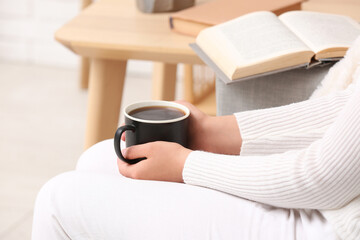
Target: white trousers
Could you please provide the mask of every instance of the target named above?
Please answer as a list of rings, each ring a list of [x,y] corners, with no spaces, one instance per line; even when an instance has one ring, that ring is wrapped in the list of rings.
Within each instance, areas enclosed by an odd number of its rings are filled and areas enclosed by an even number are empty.
[[[267,240],[290,240],[294,239],[319,240],[323,239],[330,240],[337,239],[330,225],[317,210],[307,210],[282,209],[254,202],[213,190],[184,184],[154,181],[134,180],[123,177],[118,172],[112,139],[97,144],[86,151],[80,158],[75,171],[65,173],[55,177],[45,184],[39,193],[35,204],[32,240],[83,239],[119,239],[126,240],[149,239],[164,240],[181,239],[185,240],[222,239],[228,240],[235,239],[248,240],[252,239]]]

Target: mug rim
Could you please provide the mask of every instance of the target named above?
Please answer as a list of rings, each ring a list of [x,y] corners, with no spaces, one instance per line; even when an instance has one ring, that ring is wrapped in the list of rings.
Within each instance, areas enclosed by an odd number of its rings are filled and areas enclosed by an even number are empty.
[[[185,106],[181,104],[175,102],[159,100],[151,100],[147,101],[141,101],[133,103],[124,108],[124,113],[125,117],[138,122],[156,124],[160,124],[178,122],[183,120],[187,118],[190,114],[190,109]],[[177,108],[184,111],[185,115],[178,118],[171,119],[167,120],[149,120],[137,118],[129,115],[128,113],[136,109],[144,107],[152,107],[150,106],[155,106],[172,107]]]

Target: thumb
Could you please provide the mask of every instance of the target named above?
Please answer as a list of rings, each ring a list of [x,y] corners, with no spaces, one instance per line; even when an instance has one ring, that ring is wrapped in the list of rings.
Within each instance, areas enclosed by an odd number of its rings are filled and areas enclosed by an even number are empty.
[[[174,102],[185,106],[189,108],[191,110],[189,111],[196,109],[197,109],[194,105],[189,102],[188,102],[184,100],[175,100]]]
[[[197,107],[190,103],[182,100],[175,100],[177,101],[173,101],[179,104],[183,105],[189,109],[191,114],[198,116],[200,116],[207,115],[199,109]]]

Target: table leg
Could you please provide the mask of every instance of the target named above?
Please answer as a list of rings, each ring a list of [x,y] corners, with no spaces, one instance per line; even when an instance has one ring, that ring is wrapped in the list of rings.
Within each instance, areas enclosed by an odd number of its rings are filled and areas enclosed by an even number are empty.
[[[91,63],[89,85],[88,107],[85,142],[85,150],[96,143],[105,139],[112,138],[118,125],[119,116],[126,68],[126,61],[121,61],[98,59],[93,59]]]
[[[81,69],[80,74],[80,88],[82,89],[86,89],[88,88],[89,76],[90,63],[90,59],[85,57],[81,57],[81,61],[80,66]]]
[[[153,86],[152,93],[152,98],[155,100],[168,100],[170,101],[175,100],[176,74],[177,66],[177,64],[172,64],[156,62],[154,63],[152,88]]]
[[[190,64],[184,64],[184,71],[183,90],[183,99],[187,101],[194,104],[195,103],[195,99],[193,87],[194,86],[193,75],[193,66]]]
[[[80,87],[83,89],[87,89],[89,80],[90,59],[85,57],[81,57],[81,61],[80,66],[81,64],[80,81]],[[81,3],[81,9],[83,9],[89,6],[92,2],[92,0],[82,0]]]

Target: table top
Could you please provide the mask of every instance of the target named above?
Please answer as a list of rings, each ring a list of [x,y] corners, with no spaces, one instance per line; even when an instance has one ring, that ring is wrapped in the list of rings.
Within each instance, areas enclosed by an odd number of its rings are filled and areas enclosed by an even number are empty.
[[[343,15],[347,15],[347,16],[351,17],[357,21],[360,22],[360,1],[358,0],[310,0],[302,3],[302,9],[305,10],[323,12]]]
[[[135,0],[101,0],[94,3],[80,13],[80,14],[60,28],[55,34],[55,39],[77,54],[87,57],[93,58],[116,59],[122,60],[135,59],[157,61],[172,63],[187,63],[194,64],[202,62],[188,45],[196,40],[192,37],[186,36],[175,33],[170,30],[169,23],[169,13],[146,14],[139,11],[136,7]]]

